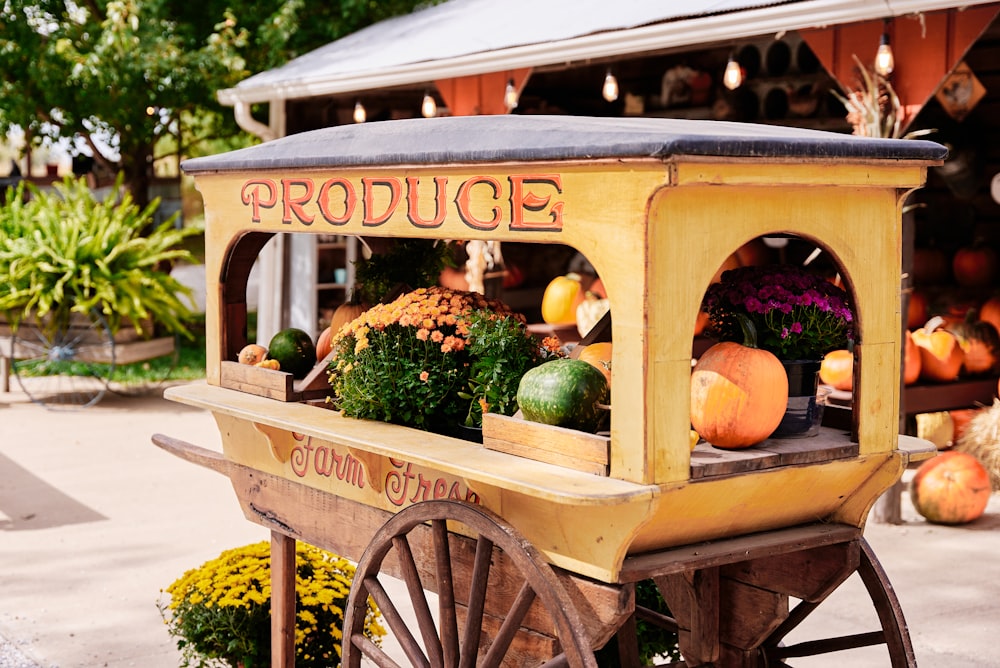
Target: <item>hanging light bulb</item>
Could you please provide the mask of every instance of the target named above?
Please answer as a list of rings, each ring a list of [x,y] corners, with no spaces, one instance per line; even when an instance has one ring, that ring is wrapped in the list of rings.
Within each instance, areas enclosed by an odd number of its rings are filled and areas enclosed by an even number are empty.
[[[724,86],[730,90],[734,90],[740,86],[743,82],[744,77],[743,70],[739,63],[731,55],[724,71],[723,82]]]
[[[365,108],[360,101],[357,101],[354,108],[353,117],[355,123],[364,123],[366,120],[366,112]]]
[[[513,79],[509,79],[505,90],[504,99],[504,103],[508,111],[509,112],[518,106],[519,98],[518,93],[514,85]]]
[[[429,93],[425,93],[421,106],[421,112],[424,118],[431,118],[437,116],[437,107],[435,99]]]
[[[608,70],[603,84],[602,93],[603,98],[608,102],[614,102],[619,97],[619,87],[617,79],[610,70]]]
[[[894,68],[894,55],[889,43],[888,26],[888,20],[885,25],[885,30],[881,36],[880,41],[875,57],[874,68],[877,73],[882,76],[887,76],[893,72]]]

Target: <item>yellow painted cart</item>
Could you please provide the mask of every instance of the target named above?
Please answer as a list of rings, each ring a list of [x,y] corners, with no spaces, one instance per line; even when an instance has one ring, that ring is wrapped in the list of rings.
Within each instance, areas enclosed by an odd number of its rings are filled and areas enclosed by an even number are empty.
[[[163,448],[229,475],[248,519],[272,529],[275,585],[274,666],[292,665],[294,539],[306,541],[360,561],[345,627],[344,664],[357,667],[363,654],[381,665],[394,665],[359,634],[368,595],[378,602],[412,665],[553,665],[594,666],[593,651],[617,633],[622,660],[633,661],[635,619],[676,625],[686,666],[779,666],[786,657],[885,642],[892,666],[913,665],[913,654],[900,606],[861,533],[870,507],[928,444],[898,435],[901,333],[899,301],[902,200],[944,156],[944,148],[931,142],[865,139],[789,128],[693,121],[502,116],[411,120],[338,127],[297,135],[232,153],[185,162],[206,203],[208,382],[168,390],[168,398],[212,411],[223,435],[223,455],[162,436],[153,437]],[[583,253],[601,276],[612,304],[613,378],[610,436],[602,442],[531,423],[486,419],[483,445],[394,425],[350,419],[312,404],[321,370],[305,381],[232,363],[246,341],[246,280],[257,253],[272,235],[280,232],[566,244]],[[855,302],[859,332],[853,409],[840,427],[823,427],[814,438],[767,442],[738,454],[689,444],[689,384],[695,323],[702,295],[727,256],[748,240],[767,235],[797,235],[833,256]],[[860,572],[880,616],[881,630],[789,648],[781,640],[852,573]],[[663,620],[635,606],[634,583],[654,579],[675,618]],[[380,573],[402,576],[416,605],[412,629],[380,584]],[[586,467],[546,455],[552,444],[578,443],[588,451]],[[425,600],[427,589],[438,594],[437,623]]]

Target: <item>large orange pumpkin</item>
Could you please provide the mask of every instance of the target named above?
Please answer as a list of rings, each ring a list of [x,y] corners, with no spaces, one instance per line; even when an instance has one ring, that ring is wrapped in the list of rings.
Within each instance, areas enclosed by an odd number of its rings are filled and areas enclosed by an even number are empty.
[[[559,276],[550,281],[543,294],[541,306],[541,313],[543,321],[549,324],[560,325],[568,325],[575,324],[576,320],[575,308],[577,296],[581,294],[581,279],[579,275],[571,273],[564,276]]]
[[[733,342],[718,343],[709,348],[696,363],[691,375],[691,425],[701,437],[716,447],[731,449],[746,448],[763,441],[777,428],[787,407],[788,395],[787,375],[780,361],[772,353],[755,348],[755,336],[749,335],[744,345]]]
[[[924,327],[913,332],[912,337],[914,342],[920,350],[921,364],[921,379],[937,382],[948,382],[956,379],[961,368],[964,355],[961,345],[955,335],[939,326],[943,323],[943,319],[939,317],[930,319]]]
[[[942,453],[924,462],[917,471],[910,485],[911,499],[916,510],[930,522],[944,524],[961,524],[975,520],[983,514],[989,501],[992,490],[988,472],[978,459],[967,453],[951,450]]]
[[[847,391],[853,390],[853,371],[854,357],[852,352],[847,350],[835,350],[826,354],[821,362],[819,374],[821,382],[838,390]]]
[[[612,342],[599,342],[580,347],[582,348],[577,359],[587,362],[602,372],[610,385],[611,381]]]

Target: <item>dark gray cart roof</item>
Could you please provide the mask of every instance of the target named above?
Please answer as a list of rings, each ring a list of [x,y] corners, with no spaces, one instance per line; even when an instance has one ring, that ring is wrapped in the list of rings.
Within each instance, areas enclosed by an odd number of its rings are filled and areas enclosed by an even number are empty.
[[[844,134],[778,126],[728,122],[648,118],[610,118],[508,115],[397,120],[338,126],[293,135],[245,149],[185,161],[181,166],[186,172],[229,171],[523,161],[534,161],[685,156],[711,156],[733,158],[799,158],[813,160],[903,160],[936,161],[945,159],[947,148],[933,142],[918,140],[868,139]]]

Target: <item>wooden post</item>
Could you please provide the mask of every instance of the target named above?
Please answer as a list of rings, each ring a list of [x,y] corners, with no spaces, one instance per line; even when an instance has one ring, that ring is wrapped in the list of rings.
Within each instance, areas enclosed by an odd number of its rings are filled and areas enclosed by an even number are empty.
[[[295,633],[296,599],[295,592],[296,574],[295,555],[296,543],[295,539],[273,530],[271,534],[271,582],[272,594],[271,617],[271,633],[272,645],[271,664],[272,668],[295,668]]]

